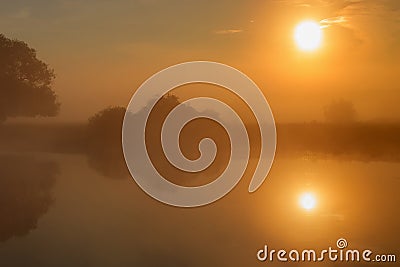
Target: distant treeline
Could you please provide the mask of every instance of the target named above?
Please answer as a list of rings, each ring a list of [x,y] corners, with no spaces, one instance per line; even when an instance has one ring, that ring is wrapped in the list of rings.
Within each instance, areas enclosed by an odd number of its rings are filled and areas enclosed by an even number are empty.
[[[400,161],[400,124],[361,123],[341,124],[313,123],[303,123],[281,124],[277,124],[278,142],[278,147],[277,154],[316,155],[338,156],[354,160],[376,161]]]
[[[85,148],[86,124],[64,124],[60,123],[54,124],[24,124],[10,123],[6,124],[0,125],[0,151],[5,152],[39,152],[62,153],[85,153]]]
[[[291,123],[289,124],[277,124],[277,155],[293,155],[297,156],[314,155],[341,156],[356,160],[400,161],[400,124],[357,123],[347,124],[305,123]],[[111,149],[115,151],[123,151],[118,148],[121,143],[120,137],[122,121],[120,117],[112,126],[102,125],[96,132],[96,137],[101,142],[93,142],[93,125],[79,124],[57,124],[53,125],[39,124],[5,124],[0,126],[0,151],[28,151],[62,153],[87,153],[91,151],[107,151]],[[102,138],[102,134],[107,135]]]

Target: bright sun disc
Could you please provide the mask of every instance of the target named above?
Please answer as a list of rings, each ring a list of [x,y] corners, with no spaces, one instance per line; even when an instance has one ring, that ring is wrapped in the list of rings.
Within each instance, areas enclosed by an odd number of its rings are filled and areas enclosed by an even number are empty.
[[[307,210],[309,210],[313,209],[316,205],[316,199],[314,195],[310,193],[304,193],[300,198],[300,203],[301,207]]]
[[[322,37],[322,32],[320,26],[317,22],[311,21],[304,21],[297,25],[295,29],[294,38],[297,45],[301,50],[307,51],[311,51],[316,49],[320,46]]]

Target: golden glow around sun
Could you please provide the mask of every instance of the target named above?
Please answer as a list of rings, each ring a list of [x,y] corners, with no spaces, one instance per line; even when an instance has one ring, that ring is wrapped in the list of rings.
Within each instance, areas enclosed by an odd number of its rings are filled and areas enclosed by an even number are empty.
[[[316,200],[315,196],[311,193],[305,193],[301,195],[299,200],[300,204],[301,207],[306,210],[311,210],[315,208],[316,204]]]
[[[312,51],[320,47],[322,39],[322,32],[319,23],[318,23],[314,21],[303,21],[297,25],[295,29],[294,36],[295,41],[298,48],[304,51]]]

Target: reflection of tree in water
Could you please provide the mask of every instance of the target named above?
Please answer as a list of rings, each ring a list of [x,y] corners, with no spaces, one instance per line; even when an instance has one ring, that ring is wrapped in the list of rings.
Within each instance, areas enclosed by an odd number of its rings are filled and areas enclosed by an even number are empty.
[[[0,155],[0,212],[1,216],[0,225],[0,242],[5,241],[14,236],[24,236],[37,227],[38,219],[46,213],[53,202],[53,198],[51,194],[51,189],[55,182],[55,176],[58,171],[57,165],[52,162],[39,161],[31,157],[3,155]]]

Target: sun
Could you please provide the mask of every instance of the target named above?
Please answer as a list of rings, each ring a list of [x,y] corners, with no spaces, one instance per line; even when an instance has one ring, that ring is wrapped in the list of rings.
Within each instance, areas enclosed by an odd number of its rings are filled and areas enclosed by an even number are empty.
[[[296,26],[294,33],[294,39],[299,49],[300,49],[304,51],[313,51],[320,47],[322,39],[322,33],[321,28],[318,22],[312,21],[303,21]]]
[[[300,204],[300,206],[304,209],[309,211],[310,210],[314,209],[316,205],[316,200],[315,196],[311,193],[308,192],[301,195],[299,200]]]

